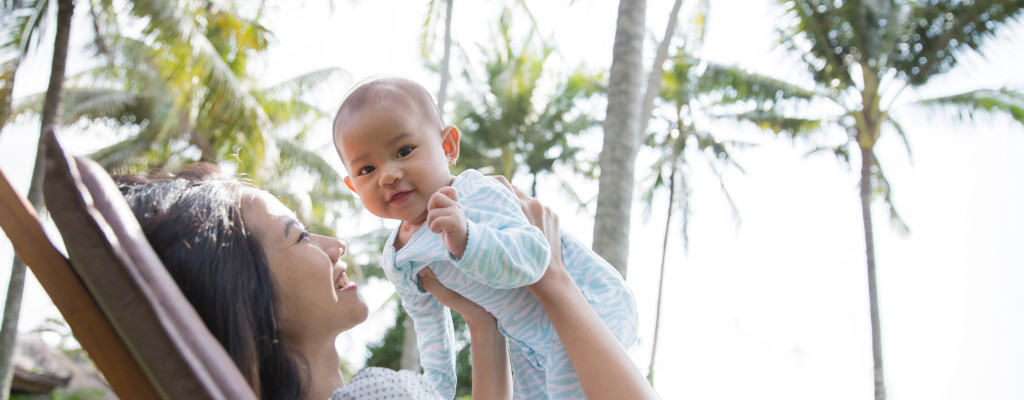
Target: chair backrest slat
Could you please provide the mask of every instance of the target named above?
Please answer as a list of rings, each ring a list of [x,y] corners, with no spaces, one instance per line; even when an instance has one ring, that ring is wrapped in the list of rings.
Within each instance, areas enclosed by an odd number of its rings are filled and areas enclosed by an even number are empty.
[[[155,399],[160,397],[100,309],[70,266],[67,259],[54,247],[45,233],[34,209],[29,202],[15,191],[6,177],[0,169],[0,225],[19,256],[31,270],[71,328],[75,337],[111,385],[115,393],[122,399]]]

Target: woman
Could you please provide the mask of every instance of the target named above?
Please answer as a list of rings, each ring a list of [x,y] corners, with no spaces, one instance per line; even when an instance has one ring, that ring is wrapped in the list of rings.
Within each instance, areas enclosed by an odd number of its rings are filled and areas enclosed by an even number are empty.
[[[334,346],[337,335],[365,321],[369,312],[354,283],[348,280],[345,264],[339,261],[348,249],[343,241],[306,232],[291,211],[269,193],[217,175],[216,166],[196,165],[171,178],[118,177],[121,189],[153,247],[186,296],[262,399],[324,399],[371,398],[367,391],[404,398],[439,398],[422,377],[407,371],[398,372],[371,368],[361,372],[345,386],[338,367],[340,359]],[[653,391],[588,304],[561,264],[561,254],[553,251],[551,264],[541,280],[529,288],[545,307],[566,349],[589,399],[656,398]],[[511,399],[511,376],[505,343],[492,316],[479,306],[440,285],[428,269],[420,274],[424,288],[441,302],[463,315],[470,330],[473,371],[473,398]],[[560,242],[557,215],[511,186],[523,201],[524,214],[547,235],[555,250]]]

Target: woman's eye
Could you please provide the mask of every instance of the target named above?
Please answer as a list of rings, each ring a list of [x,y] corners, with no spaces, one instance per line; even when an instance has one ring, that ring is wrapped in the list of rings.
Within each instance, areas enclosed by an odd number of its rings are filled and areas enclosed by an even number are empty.
[[[371,173],[374,171],[374,167],[370,166],[365,166],[361,168],[360,168],[358,172],[361,175],[363,175]]]
[[[398,150],[397,155],[399,158],[403,158],[407,156],[413,151],[413,147],[409,146],[403,146]]]
[[[295,242],[297,243],[301,242],[305,240],[308,240],[310,236],[309,232],[305,231],[301,231],[298,240]]]

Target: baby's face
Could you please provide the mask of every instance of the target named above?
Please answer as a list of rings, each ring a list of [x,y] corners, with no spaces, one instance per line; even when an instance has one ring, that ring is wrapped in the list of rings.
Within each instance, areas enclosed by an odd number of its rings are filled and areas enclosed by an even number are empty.
[[[349,174],[345,179],[356,192],[368,210],[379,217],[402,220],[417,225],[425,221],[428,198],[438,189],[449,184],[451,179],[448,168],[451,154],[442,147],[442,130],[435,121],[423,117],[406,102],[396,100],[365,106],[341,123],[335,132],[338,151]]]

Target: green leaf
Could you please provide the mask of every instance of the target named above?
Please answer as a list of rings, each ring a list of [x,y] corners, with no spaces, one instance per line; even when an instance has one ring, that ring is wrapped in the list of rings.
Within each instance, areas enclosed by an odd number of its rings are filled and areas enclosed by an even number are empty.
[[[959,119],[967,121],[974,121],[976,114],[1007,115],[1020,123],[1024,123],[1024,93],[1006,88],[997,90],[981,89],[947,96],[925,99],[917,102],[916,104],[924,107],[953,109]]]

